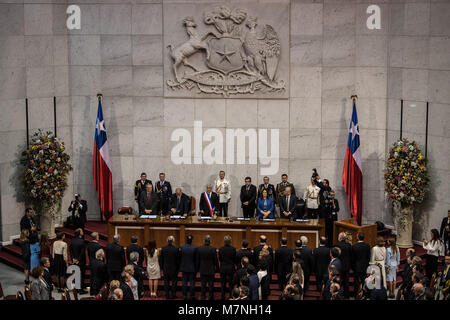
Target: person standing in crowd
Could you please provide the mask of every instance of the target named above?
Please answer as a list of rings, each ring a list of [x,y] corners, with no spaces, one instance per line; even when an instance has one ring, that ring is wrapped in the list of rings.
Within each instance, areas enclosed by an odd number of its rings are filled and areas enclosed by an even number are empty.
[[[233,280],[232,284],[235,288],[239,286],[240,285],[240,281],[247,273],[247,268],[251,261],[247,256],[243,256],[241,259],[240,263],[233,277]]]
[[[35,231],[30,234],[29,240],[30,250],[30,268],[32,271],[34,267],[39,266],[40,266],[40,246],[38,240],[38,235]]]
[[[106,246],[106,257],[108,273],[109,277],[109,281],[116,280],[121,280],[121,273],[126,264],[125,259],[125,253],[123,247],[119,243],[120,239],[120,235],[117,234],[113,236],[113,242]]]
[[[260,240],[260,244],[254,248],[253,253],[254,260],[252,264],[255,266],[259,267],[260,260],[261,260],[260,256],[260,252],[265,248],[268,252],[268,265],[267,263],[269,275],[272,271],[273,259],[273,251],[272,247],[267,244],[267,237],[264,235],[260,235],[259,240]]]
[[[265,219],[274,219],[275,217],[274,213],[275,209],[273,198],[269,197],[268,196],[268,191],[264,189],[261,194],[261,198],[258,199],[257,206],[257,216],[258,220]]]
[[[42,257],[40,263],[41,267],[43,267],[43,269],[44,273],[43,273],[42,277],[44,281],[47,286],[47,290],[49,294],[49,299],[47,300],[52,300],[52,296],[53,284],[52,276],[50,271],[51,265],[50,258],[48,257]]]
[[[352,260],[352,269],[354,273],[354,292],[355,297],[359,289],[360,285],[364,285],[364,283],[366,276],[366,271],[370,261],[370,245],[363,241],[365,236],[364,233],[360,232],[357,235],[357,243],[352,246],[351,254]]]
[[[296,212],[297,198],[294,193],[292,195],[292,190],[289,186],[285,188],[284,192],[284,196],[282,196],[279,202],[280,210],[280,217],[285,219],[289,219],[292,220],[296,218]]]
[[[43,278],[44,273],[44,269],[42,266],[38,265],[32,269],[31,275],[32,277],[31,290],[32,300],[49,300],[50,295],[49,290],[49,286],[48,285]]]
[[[37,227],[33,215],[34,217],[34,213],[33,209],[29,208],[26,208],[25,213],[25,215],[21,218],[20,225],[20,230],[28,230],[29,234],[30,234],[33,232],[37,231]]]
[[[93,240],[88,243],[87,248],[88,256],[89,260],[89,264],[91,267],[91,261],[95,260],[96,258],[96,254],[99,249],[102,249],[102,247],[99,243],[99,236],[98,232],[92,232],[90,236],[91,236],[92,239]]]
[[[249,242],[245,239],[243,240],[242,241],[242,248],[236,252],[236,265],[239,266],[243,257],[248,257],[249,261],[254,261],[253,258],[253,254],[252,250],[248,248]]]
[[[327,209],[326,206],[326,201],[329,197],[329,195],[332,190],[330,186],[329,185],[329,181],[326,179],[321,180],[320,176],[318,174],[315,178],[314,182],[320,189],[318,196],[319,212],[319,218],[324,219],[326,218]]]
[[[258,291],[259,287],[260,286],[258,277],[256,273],[256,270],[254,266],[250,264],[247,269],[247,275],[249,282],[249,286],[248,284],[249,290],[249,299],[252,300],[259,300],[259,295]]]
[[[330,255],[330,249],[326,245],[327,239],[321,235],[319,242],[319,247],[315,248],[313,252],[313,256],[315,269],[314,270],[316,278],[317,286],[317,290],[320,292],[328,271],[328,266],[331,260]]]
[[[72,201],[68,209],[68,212],[71,212],[72,222],[73,224],[76,229],[80,228],[84,231],[85,224],[87,221],[87,215],[86,213],[88,208],[87,203],[86,201],[82,199],[80,194],[75,194],[75,200]]]
[[[215,181],[214,187],[215,186],[214,190],[217,194],[219,196],[218,207],[218,215],[220,216],[227,217],[228,215],[228,205],[231,200],[231,181],[225,178],[225,174],[224,170],[219,172],[219,176]]]
[[[224,300],[227,298],[225,296],[227,292],[231,293],[232,285],[232,280],[235,272],[236,250],[231,244],[232,240],[231,236],[227,235],[224,238],[224,245],[219,250],[220,273],[221,281],[221,299]],[[228,290],[227,287],[227,282],[228,284]]]
[[[160,262],[161,269],[163,270],[164,276],[164,286],[166,299],[176,299],[176,292],[177,278],[179,263],[179,249],[174,245],[175,239],[172,235],[167,238],[167,245],[161,249]],[[169,286],[170,288],[170,295],[169,292]]]
[[[378,237],[376,243],[376,245],[372,248],[371,255],[371,259],[370,264],[379,264],[379,266],[381,270],[381,276],[383,280],[383,281],[382,285],[386,288],[387,288],[386,281],[386,272],[385,268],[386,260],[386,253],[385,242],[383,238],[382,237]]]
[[[301,250],[300,248],[302,258],[304,262],[304,267],[303,271],[304,275],[304,284],[303,288],[306,292],[309,288],[309,279],[311,274],[314,269],[314,261],[312,249],[307,246],[308,242],[308,238],[305,236],[301,236],[300,241],[301,239],[302,245]]]
[[[258,294],[260,298],[260,300],[267,300],[267,299],[270,294],[270,276],[268,273],[267,269],[267,265],[264,263],[259,266],[257,274],[259,282]]]
[[[295,188],[293,184],[289,182],[288,181],[288,175],[284,173],[284,174],[281,175],[281,182],[277,184],[276,189],[276,201],[275,201],[279,206],[280,204],[281,199],[285,194],[285,189],[288,187],[292,188],[291,189],[291,193],[292,195],[296,195]],[[281,213],[280,211],[280,215],[281,217]]]
[[[147,273],[149,281],[150,294],[151,298],[157,298],[158,281],[161,277],[160,267],[158,254],[158,250],[156,247],[156,240],[150,240],[146,251],[147,265]]]
[[[139,200],[140,202],[140,206],[142,210],[140,213],[142,215],[156,215],[158,214],[159,206],[159,199],[158,195],[154,192],[153,193],[153,188],[152,184],[147,184],[145,190],[141,192]]]
[[[51,244],[48,236],[46,233],[42,233],[39,237],[40,255],[41,259],[45,257],[45,258],[49,258],[50,261],[49,261],[51,264]]]
[[[258,188],[258,198],[260,198],[262,197],[262,193],[265,189],[267,191],[268,197],[273,199],[274,203],[276,203],[276,193],[274,185],[269,183],[269,177],[265,176],[263,179],[263,184],[260,184]]]
[[[338,213],[340,209],[338,199],[335,198],[335,194],[334,190],[330,190],[324,199],[323,209],[325,221],[325,231],[327,239],[329,239],[329,245],[333,245],[334,240],[334,236],[333,231],[334,222],[338,220]]]
[[[162,215],[166,215],[169,214],[169,210],[170,200],[172,196],[172,188],[170,182],[166,181],[165,178],[165,173],[161,173],[159,174],[159,178],[160,180],[155,185],[155,189],[156,193],[159,197],[160,211]]]
[[[85,275],[86,263],[86,248],[85,241],[83,237],[83,229],[79,228],[75,230],[75,237],[71,240],[69,248],[72,261],[72,263],[76,265],[80,268],[81,284],[81,289],[77,291],[81,294],[86,294],[84,279]]]
[[[130,238],[131,243],[126,249],[126,255],[128,263],[130,264],[131,259],[130,258],[132,252],[137,252],[139,255],[138,265],[141,267],[142,267],[145,255],[144,256],[144,251],[142,247],[139,245],[138,244],[138,240],[139,240],[138,236],[134,235]]]
[[[394,298],[394,293],[396,286],[396,280],[398,268],[400,264],[400,251],[396,244],[396,242],[394,238],[388,240],[388,247],[386,250],[386,271],[387,277],[386,279],[388,292],[389,294],[389,298]]]
[[[243,210],[243,214],[244,218],[250,218],[254,217],[255,213],[256,202],[257,192],[256,186],[254,186],[251,182],[251,177],[246,176],[245,180],[245,184],[241,187],[240,196],[241,206]]]
[[[180,247],[180,272],[182,272],[182,291],[183,299],[186,300],[187,298],[187,283],[189,282],[190,287],[189,292],[190,292],[189,299],[191,300],[195,300],[195,287],[196,265],[196,261],[197,247],[192,244],[193,239],[193,235],[186,235],[186,244]]]
[[[306,203],[307,213],[307,218],[310,219],[317,219],[319,216],[319,204],[318,200],[320,189],[316,184],[315,179],[311,177],[311,183],[306,189],[304,193],[304,198]]]
[[[339,276],[342,272],[343,268],[342,262],[340,258],[341,251],[340,248],[336,247],[334,247],[330,249],[330,255],[331,259],[330,262],[330,266],[334,266],[339,274]]]
[[[280,292],[281,290],[282,292],[287,283],[287,275],[291,273],[292,271],[293,254],[293,250],[288,247],[287,244],[288,240],[284,236],[281,240],[281,246],[275,250],[275,271],[277,275]]]
[[[351,245],[347,241],[347,236],[345,232],[341,232],[338,237],[338,241],[335,246],[339,248],[341,252],[339,257],[342,262],[342,269],[340,273],[342,281],[342,285],[344,293],[345,298],[349,298],[349,286],[348,281],[351,264]]]
[[[219,206],[219,197],[216,193],[212,191],[212,186],[213,185],[209,184],[206,187],[206,191],[202,193],[200,197],[199,210],[199,214],[202,216],[208,216],[212,217],[217,213]]]
[[[106,264],[104,262],[104,258],[105,254],[103,249],[101,248],[95,252],[95,258],[90,261],[91,277],[90,282],[91,280],[90,295],[95,297],[100,291],[104,284],[108,282],[108,276]]]
[[[445,249],[445,253],[448,253],[450,246],[450,208],[448,211],[448,216],[444,218],[443,219],[441,224],[440,233],[440,237],[444,242]]]
[[[126,266],[121,274],[120,279],[121,279],[120,284],[120,288],[123,292],[123,299],[121,300],[138,300],[137,285],[137,281],[133,278],[132,274],[132,270],[130,270],[130,266]]]
[[[21,230],[21,232],[19,240],[21,249],[23,265],[25,277],[25,284],[29,285],[30,264],[30,259],[31,255],[30,252],[29,233],[30,233],[29,229],[26,229],[26,228]]]
[[[431,279],[433,274],[437,272],[438,262],[438,258],[440,254],[444,255],[442,248],[442,244],[441,240],[439,236],[439,231],[436,229],[431,229],[431,239],[430,241],[423,239],[423,248],[427,251],[426,258],[425,271],[427,278]]]
[[[133,277],[134,277],[137,282],[138,286],[138,294],[140,300],[144,295],[144,284],[145,274],[144,270],[138,263],[138,262],[140,258],[139,254],[137,251],[133,251],[130,255],[130,262],[129,264],[133,267],[134,271]]]
[[[60,231],[57,235],[57,240],[53,244],[52,256],[53,258],[53,270],[56,276],[57,276],[58,292],[63,294],[64,290],[63,289],[65,285],[65,277],[68,264],[67,244],[64,240],[66,235]]]
[[[190,213],[191,210],[190,205],[189,197],[185,194],[183,193],[181,188],[177,187],[174,194],[172,194],[170,202],[170,210],[172,215],[178,215],[187,217]]]
[[[145,172],[142,172],[141,175],[141,179],[140,179],[135,182],[134,193],[135,200],[138,205],[139,209],[139,213],[142,213],[144,210],[145,209],[141,207],[140,200],[140,196],[142,192],[146,190],[146,186],[149,184],[152,185],[152,181],[147,179],[147,176]]]
[[[218,267],[218,260],[216,250],[211,244],[211,239],[208,234],[204,239],[204,245],[199,247],[197,250],[196,261],[197,270],[199,271],[201,280],[201,299],[206,301],[206,289],[207,283],[209,286],[209,300],[214,300],[214,275]]]

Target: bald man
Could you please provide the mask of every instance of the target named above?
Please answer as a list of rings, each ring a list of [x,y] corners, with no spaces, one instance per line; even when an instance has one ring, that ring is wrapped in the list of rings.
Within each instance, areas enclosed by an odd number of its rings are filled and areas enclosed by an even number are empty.
[[[190,212],[189,204],[189,197],[185,194],[183,193],[181,188],[177,187],[174,194],[172,194],[170,201],[170,213],[171,215],[175,215],[188,216]]]

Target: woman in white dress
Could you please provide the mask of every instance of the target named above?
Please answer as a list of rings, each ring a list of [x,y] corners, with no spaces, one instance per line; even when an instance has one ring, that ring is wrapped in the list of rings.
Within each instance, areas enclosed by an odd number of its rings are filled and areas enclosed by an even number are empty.
[[[378,236],[376,245],[372,248],[370,264],[374,265],[379,264],[380,266],[383,282],[384,287],[387,288],[386,281],[386,272],[385,268],[386,258],[386,253],[385,242],[383,238]]]
[[[159,253],[156,247],[156,240],[151,240],[148,245],[148,249],[146,249],[147,265],[147,271],[151,296],[153,298],[157,297],[158,282],[161,277],[159,262],[158,255]]]

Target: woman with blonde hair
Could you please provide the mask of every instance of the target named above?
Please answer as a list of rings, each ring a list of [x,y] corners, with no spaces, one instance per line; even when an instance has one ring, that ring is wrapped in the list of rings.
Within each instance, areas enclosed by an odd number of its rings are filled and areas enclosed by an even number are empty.
[[[396,285],[396,279],[399,263],[400,265],[400,252],[398,247],[396,244],[396,240],[393,238],[388,240],[388,247],[386,250],[386,264],[385,264],[387,276],[386,280],[388,288],[389,298],[394,298],[394,293]]]
[[[304,283],[304,278],[303,271],[301,265],[302,264],[298,261],[294,261],[292,265],[292,272],[289,278],[289,282],[291,282],[295,277],[298,278],[299,284],[303,289]]]
[[[381,273],[384,287],[387,288],[386,281],[386,271],[385,267],[386,261],[386,253],[385,242],[383,238],[381,237],[377,237],[376,244],[372,249],[371,253],[371,257],[370,264],[374,265],[378,265],[381,270]]]

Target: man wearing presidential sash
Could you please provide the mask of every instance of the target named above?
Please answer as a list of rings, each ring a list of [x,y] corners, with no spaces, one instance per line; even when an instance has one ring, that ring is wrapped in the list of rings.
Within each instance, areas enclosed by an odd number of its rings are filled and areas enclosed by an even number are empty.
[[[215,191],[218,195],[219,197],[218,210],[218,215],[220,216],[227,217],[228,215],[228,203],[230,202],[231,198],[231,184],[229,180],[225,178],[225,174],[224,170],[219,172],[219,176],[215,181]]]
[[[209,184],[206,187],[206,192],[203,192],[200,197],[199,210],[199,214],[202,216],[208,216],[212,217],[216,214],[219,200],[218,195],[214,192],[212,192],[212,186],[213,185]]]
[[[170,182],[166,181],[165,178],[165,173],[160,173],[159,176],[160,180],[156,183],[155,184],[155,190],[160,200],[159,202],[160,204],[160,210],[162,215],[167,215],[169,212],[169,203],[172,195],[172,191]]]

